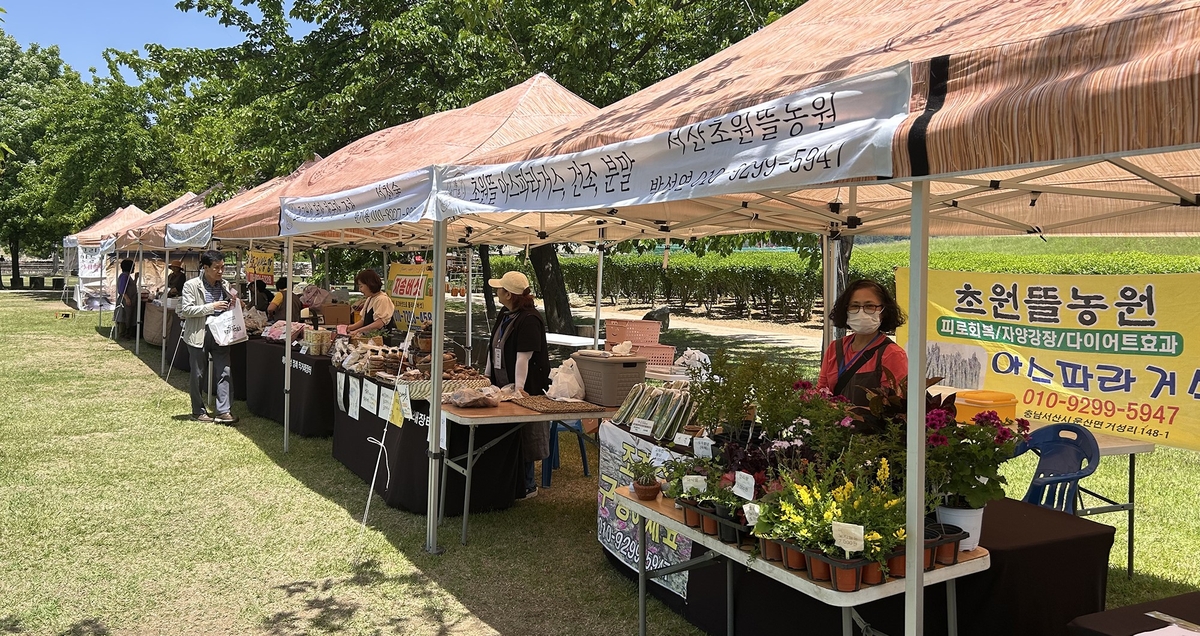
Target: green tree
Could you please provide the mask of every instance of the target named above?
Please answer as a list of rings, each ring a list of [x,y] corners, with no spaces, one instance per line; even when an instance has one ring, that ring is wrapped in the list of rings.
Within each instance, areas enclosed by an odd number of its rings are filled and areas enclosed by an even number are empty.
[[[40,160],[33,146],[44,135],[44,122],[40,114],[42,107],[60,92],[80,82],[78,75],[65,66],[56,47],[43,48],[35,44],[23,50],[14,38],[0,30],[0,137],[11,152],[0,176],[0,238],[9,250],[13,277],[19,277],[19,258],[23,244],[46,245],[54,240],[48,235],[52,230],[40,207],[31,207],[20,201],[23,190],[22,180],[27,178],[26,173],[36,168]]]

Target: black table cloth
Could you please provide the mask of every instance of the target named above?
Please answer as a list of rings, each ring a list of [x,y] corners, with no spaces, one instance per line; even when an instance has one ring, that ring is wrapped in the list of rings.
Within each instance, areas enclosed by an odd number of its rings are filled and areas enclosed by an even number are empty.
[[[379,445],[367,441],[368,437],[384,440],[387,467],[380,461],[375,490],[388,505],[419,514],[426,514],[428,491],[428,401],[414,400],[412,404],[415,421],[407,418],[402,428],[389,423],[386,439],[381,438],[386,419],[360,408],[358,420],[334,406],[333,456],[366,483],[370,484],[379,454]],[[523,467],[519,460],[519,435],[514,434],[505,438],[480,456],[473,469],[472,513],[505,509],[513,506],[515,493],[523,484]],[[456,516],[462,513],[465,477],[452,470],[447,472],[445,512],[446,516]],[[449,422],[448,433],[449,455],[456,456],[467,452],[468,427]],[[486,425],[477,427],[476,449],[512,429],[514,425]],[[349,404],[349,386],[344,389],[343,404]],[[335,391],[337,369],[329,372],[335,379]],[[390,467],[390,486],[387,480]],[[355,377],[347,373],[347,379]]]
[[[332,376],[329,371],[331,367],[331,357],[300,354],[298,350],[292,350],[291,418],[290,431],[306,438],[332,435],[335,392]],[[245,366],[246,404],[251,413],[283,423],[284,415],[284,348],[282,344],[254,338],[246,343]]]
[[[1068,623],[1077,616],[1098,611],[1104,608],[1109,556],[1115,529],[1089,520],[1010,499],[990,502],[985,510],[980,544],[991,552],[991,568],[957,580],[959,634],[1007,636],[1066,636]],[[738,634],[795,633],[801,624],[805,634],[841,634],[841,610],[824,604],[756,572],[734,568],[736,629]],[[647,587],[655,596],[709,634],[725,635],[725,567],[707,567],[690,571],[687,601],[653,583]],[[904,595],[899,595],[858,607],[859,614],[874,628],[888,634],[904,634]],[[925,635],[947,634],[946,587],[940,584],[925,587]],[[636,579],[636,572],[605,551],[617,569]],[[694,545],[693,557],[708,551],[701,546]]]
[[[1200,591],[1187,594],[1078,617],[1068,625],[1068,633],[1072,636],[1130,636],[1168,626],[1166,622],[1144,615],[1148,612],[1157,611],[1196,624],[1200,624]]]
[[[168,314],[169,331],[168,338],[164,344],[168,347],[167,355],[172,358],[169,364],[175,369],[190,373],[190,359],[186,344],[180,341],[182,330],[181,321],[175,318],[175,313]],[[246,358],[247,342],[231,345],[230,352],[231,394],[232,400],[247,400],[246,381]]]

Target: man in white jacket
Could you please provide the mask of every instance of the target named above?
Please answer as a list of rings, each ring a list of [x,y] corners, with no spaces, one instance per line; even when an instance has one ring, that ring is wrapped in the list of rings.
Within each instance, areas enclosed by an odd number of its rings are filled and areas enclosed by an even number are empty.
[[[217,251],[204,252],[200,259],[200,275],[184,284],[178,313],[184,319],[183,338],[189,349],[191,373],[190,380],[191,407],[193,419],[203,422],[214,422],[230,425],[238,421],[231,412],[230,369],[230,351],[228,346],[217,346],[205,322],[209,316],[218,315],[234,306],[239,301],[222,278],[224,267],[224,254]],[[202,394],[202,388],[206,382],[207,361],[206,354],[211,354],[216,384],[216,416],[208,415]]]

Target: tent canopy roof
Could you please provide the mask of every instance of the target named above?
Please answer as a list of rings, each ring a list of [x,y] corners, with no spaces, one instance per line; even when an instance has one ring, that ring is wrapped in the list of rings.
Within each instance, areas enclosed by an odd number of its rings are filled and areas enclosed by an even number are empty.
[[[149,215],[135,205],[131,205],[124,208],[119,208],[95,223],[68,238],[74,238],[82,245],[95,245],[105,238],[112,236],[124,229],[143,222]]]
[[[811,0],[773,24],[695,66],[583,118],[472,159],[471,164],[500,164],[566,154],[653,135],[830,82],[909,60],[914,64],[909,116],[893,140],[893,178],[680,202],[673,211],[681,224],[734,205],[739,208],[710,219],[715,225],[742,224],[755,214],[795,223],[795,230],[835,230],[854,233],[904,234],[911,179],[934,175],[931,233],[972,235],[1053,232],[1073,234],[1200,234],[1200,215],[1192,206],[1200,189],[1200,64],[1200,0],[1163,3],[1156,0],[1075,0],[966,3],[954,1],[870,0],[849,5],[831,0]],[[666,217],[668,212],[620,210],[621,216]],[[836,215],[828,209],[833,201],[842,203]],[[1039,192],[1036,206],[1029,206],[1034,191]]]

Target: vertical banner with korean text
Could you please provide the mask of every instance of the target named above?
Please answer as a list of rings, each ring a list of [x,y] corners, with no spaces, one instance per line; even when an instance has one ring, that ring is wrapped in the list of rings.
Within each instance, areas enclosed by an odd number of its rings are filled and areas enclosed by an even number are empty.
[[[430,264],[408,264],[394,263],[390,266],[384,289],[392,299],[395,306],[400,315],[397,319],[397,327],[402,330],[420,326],[424,323],[432,320],[433,307],[432,288],[433,269]],[[413,325],[408,324],[411,315]]]
[[[275,281],[275,258],[276,254],[267,252],[251,251],[248,254],[248,261],[246,265],[246,275],[247,281],[252,283],[259,280],[263,281],[269,285],[273,285]]]
[[[640,439],[609,423],[603,423],[600,429],[600,474],[598,499],[598,539],[602,546],[631,568],[637,570],[639,549],[637,533],[638,515],[619,503],[614,492],[619,488],[627,489],[633,480],[626,466],[637,457],[648,460],[656,448],[674,458],[679,456]],[[650,520],[647,525],[647,569],[658,569],[691,559],[692,544],[691,540]],[[687,598],[688,572],[650,579],[682,597]]]
[[[1200,357],[1194,347],[1200,336],[1200,295],[1200,274],[1096,276],[1084,275],[1022,275],[930,270],[928,279],[929,315],[927,326],[928,376],[943,376],[942,384],[967,389],[984,389],[1014,394],[1018,416],[1050,423],[1069,422],[1100,432],[1166,445],[1200,450]],[[908,268],[896,270],[897,296],[903,306],[907,300]],[[902,327],[896,338],[903,344],[908,336]]]

